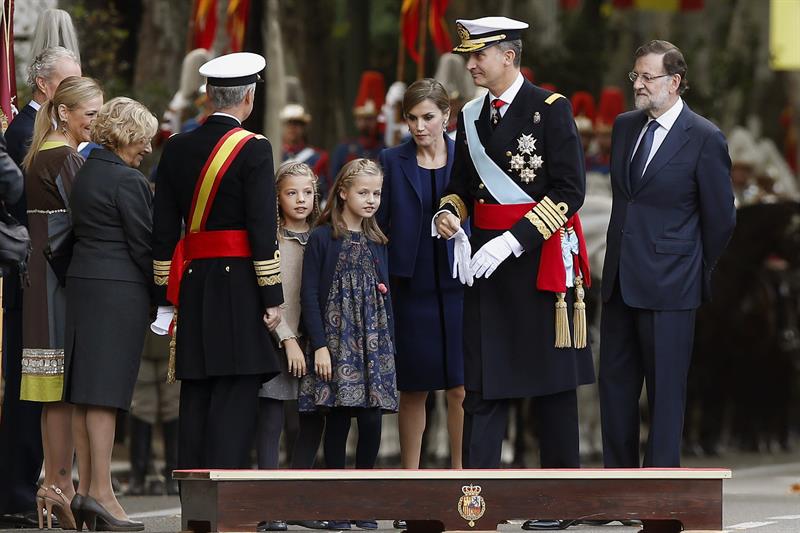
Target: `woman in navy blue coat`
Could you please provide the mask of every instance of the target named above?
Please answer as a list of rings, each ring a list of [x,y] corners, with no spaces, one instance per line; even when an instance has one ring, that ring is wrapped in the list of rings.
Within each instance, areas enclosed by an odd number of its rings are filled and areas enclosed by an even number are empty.
[[[395,328],[397,384],[400,392],[399,421],[402,463],[404,468],[419,468],[422,437],[426,422],[425,404],[429,391],[447,390],[448,418],[452,467],[461,469],[461,447],[463,424],[462,402],[464,397],[462,322],[463,287],[452,275],[453,242],[431,237],[431,219],[438,210],[438,201],[450,179],[454,150],[454,143],[446,134],[450,108],[448,95],[442,84],[430,77],[413,83],[406,91],[403,101],[403,113],[412,138],[401,145],[381,151],[380,162],[384,170],[383,197],[376,218],[389,239],[389,271],[392,287]]]

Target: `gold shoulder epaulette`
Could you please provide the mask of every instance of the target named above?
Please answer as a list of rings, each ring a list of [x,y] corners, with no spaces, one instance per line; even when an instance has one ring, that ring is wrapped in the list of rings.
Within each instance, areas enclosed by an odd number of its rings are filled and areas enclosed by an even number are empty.
[[[552,103],[561,98],[565,98],[562,94],[558,93],[554,93],[549,96],[549,97],[545,99],[545,103],[548,105],[552,104]]]

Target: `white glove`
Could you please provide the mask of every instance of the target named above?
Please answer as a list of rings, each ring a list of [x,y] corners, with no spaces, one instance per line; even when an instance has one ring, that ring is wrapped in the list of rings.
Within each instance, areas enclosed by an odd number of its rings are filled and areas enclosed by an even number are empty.
[[[470,264],[470,269],[475,279],[485,275],[487,279],[506,258],[512,254],[513,250],[504,234],[492,239],[483,245],[475,254],[472,258]]]
[[[161,336],[168,334],[170,325],[173,319],[174,311],[174,306],[159,306],[157,310],[157,315],[155,320],[150,327],[152,332]]]
[[[461,283],[469,286],[473,286],[473,278],[470,266],[471,246],[468,238],[462,227],[450,239],[455,239],[454,244],[454,260],[452,274],[453,279],[458,278]]]

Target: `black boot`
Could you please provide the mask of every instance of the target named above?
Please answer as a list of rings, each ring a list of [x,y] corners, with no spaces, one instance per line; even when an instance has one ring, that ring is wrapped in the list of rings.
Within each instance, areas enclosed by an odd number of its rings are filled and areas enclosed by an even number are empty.
[[[144,495],[146,492],[145,482],[149,466],[151,450],[152,425],[147,423],[137,417],[130,415],[130,456],[131,470],[128,488],[126,495]]]
[[[166,491],[168,495],[179,495],[179,487],[178,482],[172,479],[172,471],[177,468],[178,442],[178,420],[176,419],[171,421],[162,423],[162,429],[164,442],[165,464],[163,475],[165,479]]]

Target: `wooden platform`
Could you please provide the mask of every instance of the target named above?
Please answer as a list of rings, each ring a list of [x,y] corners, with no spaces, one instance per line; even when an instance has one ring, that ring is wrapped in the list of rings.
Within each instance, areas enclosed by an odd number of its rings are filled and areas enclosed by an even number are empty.
[[[458,530],[495,530],[498,523],[510,519],[547,519],[642,520],[645,533],[718,532],[722,530],[722,481],[731,477],[730,469],[582,469],[566,470],[503,469],[499,470],[197,470],[175,471],[174,478],[181,481],[182,530],[198,533],[212,532],[254,531],[258,522],[264,520],[346,520],[403,519],[409,522],[409,533],[427,533]]]

